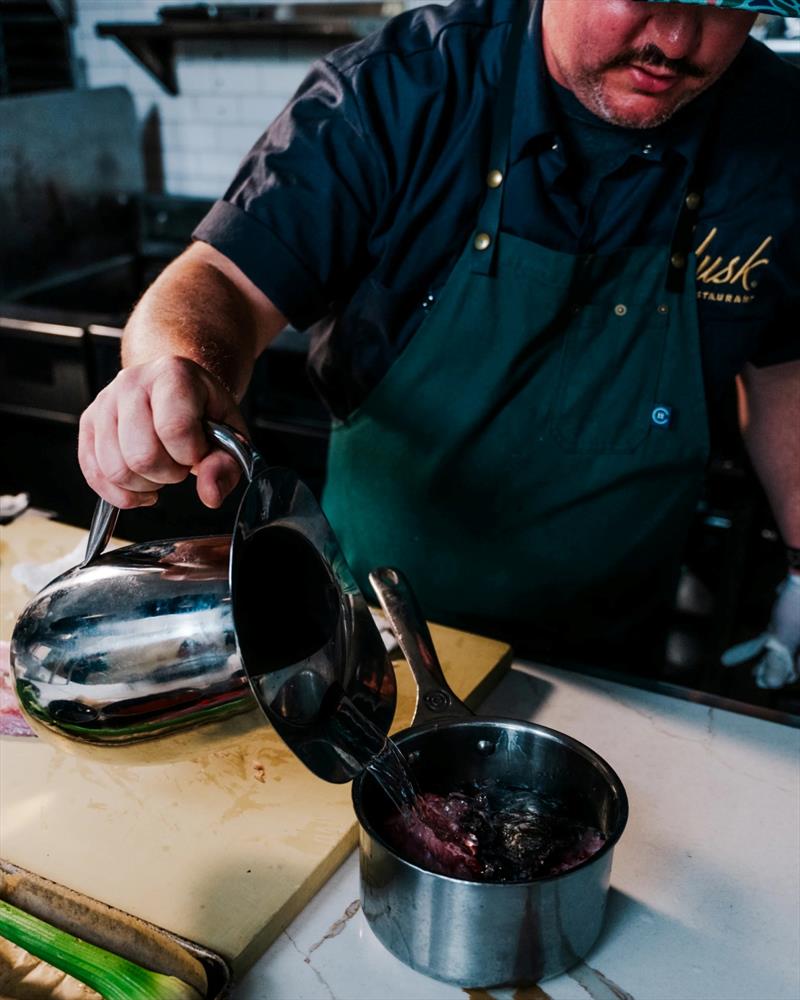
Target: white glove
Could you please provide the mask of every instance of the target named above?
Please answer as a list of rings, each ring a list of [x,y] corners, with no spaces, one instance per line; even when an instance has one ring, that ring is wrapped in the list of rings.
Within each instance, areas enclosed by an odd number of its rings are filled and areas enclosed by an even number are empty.
[[[753,668],[753,676],[758,687],[764,689],[779,689],[800,679],[800,575],[790,573],[779,587],[767,630],[759,637],[737,645],[726,651],[721,658],[723,665],[733,666],[755,657],[759,657]]]

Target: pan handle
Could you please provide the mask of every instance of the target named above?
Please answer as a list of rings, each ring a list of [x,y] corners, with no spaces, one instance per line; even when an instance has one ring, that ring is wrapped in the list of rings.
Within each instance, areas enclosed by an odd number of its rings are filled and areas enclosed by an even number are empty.
[[[408,581],[399,569],[381,566],[369,573],[369,580],[389,621],[400,648],[408,663],[417,685],[417,699],[412,725],[436,719],[470,716],[474,714],[451,690],[443,674],[426,621]]]
[[[209,437],[237,460],[249,483],[253,478],[261,460],[259,455],[245,437],[229,425],[206,420],[204,426]],[[81,568],[85,567],[104,551],[114,531],[120,510],[104,499],[98,498],[89,531],[84,559],[80,564]]]

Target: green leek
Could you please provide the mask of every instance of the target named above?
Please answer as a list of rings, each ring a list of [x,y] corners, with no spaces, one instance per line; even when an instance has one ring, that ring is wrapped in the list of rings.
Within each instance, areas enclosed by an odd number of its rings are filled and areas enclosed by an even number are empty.
[[[11,942],[91,988],[108,1000],[202,1000],[199,992],[177,978],[152,972],[106,950],[66,933],[0,899],[0,934]]]

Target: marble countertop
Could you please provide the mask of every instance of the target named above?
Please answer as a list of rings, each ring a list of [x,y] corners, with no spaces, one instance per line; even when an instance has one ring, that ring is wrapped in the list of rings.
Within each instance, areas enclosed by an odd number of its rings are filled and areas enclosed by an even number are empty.
[[[378,943],[359,908],[358,857],[354,853],[233,989],[232,1000],[433,1000],[469,996],[479,1000],[799,1000],[800,989],[800,730],[600,679],[519,661],[482,707],[481,714],[526,718],[568,733],[598,751],[620,775],[630,799],[630,820],[615,853],[604,931],[585,960],[565,974],[537,985],[516,989],[464,990],[426,978],[403,965]]]

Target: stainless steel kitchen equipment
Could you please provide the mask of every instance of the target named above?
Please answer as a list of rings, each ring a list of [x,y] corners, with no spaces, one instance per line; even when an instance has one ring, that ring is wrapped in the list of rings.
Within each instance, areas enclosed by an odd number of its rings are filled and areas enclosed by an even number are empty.
[[[525,882],[483,883],[432,873],[403,858],[387,841],[382,832],[391,805],[372,775],[363,771],[353,784],[353,803],[360,822],[361,903],[370,927],[387,949],[411,967],[427,975],[465,987],[478,988],[510,983],[534,983],[564,971],[588,953],[602,926],[614,848],[625,828],[628,813],[627,796],[618,775],[594,751],[562,733],[531,723],[475,716],[455,696],[444,679],[426,626],[407,584],[399,571],[383,567],[369,576],[418,684],[417,710],[411,727],[393,738],[406,758],[421,789],[445,792],[472,782],[499,781],[506,786],[529,789],[563,804],[571,817],[596,828],[607,838],[601,850],[569,871]]]
[[[378,630],[312,492],[290,470],[270,468],[242,436],[222,425],[208,424],[210,436],[240,462],[248,483],[240,504],[233,535],[139,543],[104,553],[117,511],[102,500],[98,505],[83,564],[56,578],[37,595],[18,620],[12,639],[11,658],[18,697],[28,717],[42,735],[62,737],[69,747],[127,763],[186,757],[238,738],[267,718],[296,755],[317,775],[335,783],[349,780],[364,766],[352,756],[353,739],[358,739],[358,712],[384,734],[393,718],[396,694],[394,676]]]

